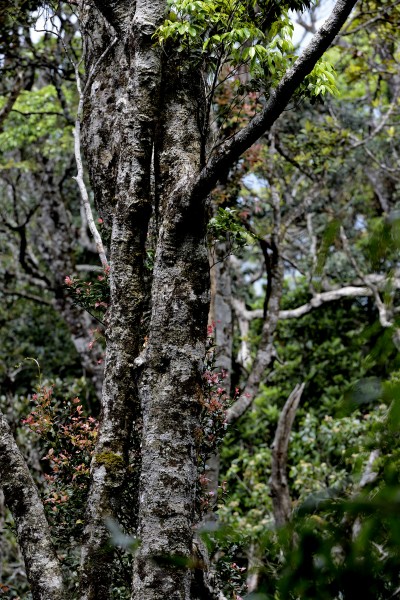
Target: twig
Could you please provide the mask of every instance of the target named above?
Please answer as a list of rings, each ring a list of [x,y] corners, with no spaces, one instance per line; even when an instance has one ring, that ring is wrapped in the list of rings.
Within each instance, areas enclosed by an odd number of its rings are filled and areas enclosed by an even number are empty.
[[[393,324],[388,318],[387,308],[381,298],[377,287],[372,282],[367,279],[361,270],[351,251],[347,236],[342,225],[340,228],[340,235],[345,252],[357,274],[363,282],[371,291],[375,301],[376,306],[378,310],[380,324],[385,328],[391,327]]]
[[[98,67],[115,44],[118,38],[115,38],[102,54],[97,61],[89,73],[84,89],[82,90],[81,81],[79,71],[79,63],[74,63],[76,78],[76,83],[79,96],[79,101],[76,118],[74,132],[74,142],[75,156],[77,167],[77,174],[74,178],[77,182],[80,190],[82,202],[85,212],[89,228],[95,241],[97,251],[104,270],[109,268],[104,246],[99,232],[95,223],[87,189],[83,177],[83,168],[81,152],[81,121],[85,96],[86,92],[90,85],[94,75]]]

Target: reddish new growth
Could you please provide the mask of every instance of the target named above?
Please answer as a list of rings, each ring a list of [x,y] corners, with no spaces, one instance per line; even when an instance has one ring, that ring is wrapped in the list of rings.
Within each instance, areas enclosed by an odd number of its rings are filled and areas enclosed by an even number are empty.
[[[62,402],[56,400],[53,395],[53,386],[43,386],[31,397],[36,407],[22,423],[28,426],[31,430],[39,435],[47,451],[42,460],[48,462],[44,477],[47,483],[47,498],[45,502],[52,505],[52,512],[58,512],[57,506],[66,503],[78,491],[86,490],[88,480],[90,461],[97,435],[98,423],[93,417],[86,417],[83,413],[83,408],[78,397]]]
[[[74,303],[82,307],[100,322],[102,323],[102,319],[109,306],[109,278],[110,268],[106,267],[101,275],[97,275],[94,279],[85,281],[76,277],[66,276],[64,282],[68,289]]]
[[[201,433],[199,437],[199,489],[198,506],[200,515],[209,509],[214,495],[214,491],[207,491],[209,481],[206,475],[206,461],[215,452],[223,438],[227,427],[226,418],[226,411],[239,394],[237,387],[232,400],[224,384],[228,372],[223,370],[215,371],[214,340],[215,323],[213,322],[207,327],[207,348],[203,378],[203,396],[201,400]],[[221,486],[219,491],[225,493],[225,487]]]

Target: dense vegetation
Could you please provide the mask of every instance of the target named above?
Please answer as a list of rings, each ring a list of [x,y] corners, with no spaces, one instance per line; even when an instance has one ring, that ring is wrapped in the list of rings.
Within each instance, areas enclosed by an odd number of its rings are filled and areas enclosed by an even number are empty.
[[[398,595],[400,558],[399,497],[400,437],[400,335],[398,306],[400,230],[399,210],[400,90],[398,29],[400,10],[397,2],[362,0],[328,54],[303,81],[285,115],[240,158],[214,190],[209,205],[208,241],[212,294],[200,422],[196,529],[208,550],[213,585],[229,599],[387,599]],[[53,6],[33,1],[0,7],[1,84],[0,113],[0,391],[0,407],[29,466],[44,503],[56,550],[68,575],[68,591],[76,599],[79,561],[91,461],[97,437],[109,296],[109,269],[101,265],[76,183],[73,130],[79,99],[75,76],[84,77],[79,29],[74,2]],[[165,54],[178,52],[183,64],[207,64],[208,102],[202,137],[212,139],[210,154],[263,110],[271,90],[294,61],[299,49],[290,41],[293,21],[309,33],[315,31],[321,2],[236,3],[222,2],[169,2],[171,13],[153,37]],[[137,509],[130,500],[137,481],[137,446],[132,444],[128,467],[129,476],[117,518],[107,520],[110,542],[115,549],[111,598],[130,598],[131,564],[139,543],[136,538]],[[0,502],[0,598],[31,598],[10,511]],[[106,213],[97,213],[91,196],[96,225],[108,253],[111,233]],[[146,241],[145,279],[150,278],[155,265],[154,223]],[[110,469],[119,469],[119,455],[102,451],[95,460]],[[207,568],[195,554],[188,567],[195,572]],[[271,28],[267,27],[264,4],[269,5]],[[218,481],[211,463],[220,462]]]

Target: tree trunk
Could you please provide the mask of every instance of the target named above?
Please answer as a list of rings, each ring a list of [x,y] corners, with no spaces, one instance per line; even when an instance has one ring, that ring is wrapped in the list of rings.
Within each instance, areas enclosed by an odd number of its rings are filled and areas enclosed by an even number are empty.
[[[152,310],[148,341],[142,357],[137,361],[140,365],[139,387],[143,419],[142,456],[138,532],[141,544],[134,563],[133,598],[138,600],[175,599],[185,600],[190,598],[191,575],[184,562],[191,559],[197,476],[197,455],[196,440],[199,434],[199,420],[206,327],[208,310],[209,268],[205,237],[206,231],[205,201],[194,202],[190,195],[191,183],[200,170],[201,140],[198,121],[193,107],[201,96],[200,79],[178,71],[178,65],[169,63],[165,73],[162,121],[156,147],[157,161],[160,166],[160,222],[152,289]]]
[[[12,435],[8,424],[4,416],[0,412],[0,478],[6,503],[12,513],[16,526],[16,533],[20,549],[24,558],[27,576],[31,587],[33,600],[61,600],[65,599],[64,586],[59,562],[52,543],[49,526],[45,514],[44,507],[35,484],[24,459]]]
[[[214,324],[215,352],[215,366],[219,372],[224,372],[223,386],[229,397],[231,390],[232,352],[233,340],[233,313],[231,304],[232,288],[228,244],[224,242],[217,242],[210,257],[211,293],[211,298],[209,316],[209,323]],[[207,490],[212,496],[211,507],[206,517],[207,521],[216,519],[214,511],[218,498],[218,490],[220,463],[219,449],[208,458],[206,476],[208,480]]]

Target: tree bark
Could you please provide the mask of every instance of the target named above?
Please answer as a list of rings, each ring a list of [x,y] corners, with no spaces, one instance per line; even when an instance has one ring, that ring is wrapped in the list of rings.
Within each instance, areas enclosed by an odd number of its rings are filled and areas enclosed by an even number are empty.
[[[286,401],[279,418],[272,447],[272,458],[270,484],[274,517],[277,528],[285,525],[289,522],[292,508],[292,504],[289,492],[286,469],[287,465],[287,458],[290,435],[296,413],[305,385],[303,382],[301,385],[296,385]]]
[[[198,470],[197,441],[201,435],[199,419],[202,395],[202,376],[209,297],[209,267],[205,240],[207,195],[232,162],[272,125],[281,113],[295,89],[333,39],[356,0],[338,0],[334,17],[273,92],[261,117],[255,117],[250,126],[232,138],[202,172],[204,95],[201,74],[194,68],[183,63],[178,54],[164,53],[154,43],[153,33],[164,17],[167,1],[139,0],[135,3],[97,0],[83,19],[88,73],[110,44],[114,44],[92,78],[84,104],[83,133],[92,184],[100,214],[111,229],[110,272],[111,299],[107,327],[107,349],[100,432],[92,464],[85,539],[82,554],[82,600],[109,598],[112,553],[104,520],[108,515],[118,519],[121,493],[125,485],[132,429],[141,445],[139,496],[131,499],[138,507],[137,533],[141,544],[134,558],[132,599],[137,600],[190,600],[193,531]],[[278,317],[280,289],[270,299],[272,331],[263,331],[268,357],[263,350],[255,376],[259,379],[272,351],[271,337]],[[156,245],[155,264],[151,275],[145,269],[146,242],[151,214]],[[282,282],[281,260],[277,260],[276,279]],[[150,320],[144,318],[150,308]],[[146,293],[151,280],[151,294]]]
[[[112,12],[111,24],[122,32],[126,30],[125,21],[129,21],[132,27],[120,38],[93,77],[84,111],[86,115],[86,151],[98,208],[111,227],[110,272],[110,288],[111,298],[106,332],[107,348],[99,436],[91,467],[91,484],[87,509],[85,539],[82,550],[82,599],[108,599],[111,579],[110,562],[113,554],[105,521],[108,516],[118,519],[122,492],[125,486],[133,423],[138,431],[140,427],[140,407],[137,399],[135,361],[144,343],[145,331],[142,322],[143,312],[147,305],[145,267],[145,244],[152,204],[150,178],[155,122],[158,111],[157,101],[161,75],[161,50],[154,46],[152,35],[163,18],[165,2],[138,2],[125,11]],[[87,67],[96,62],[111,42],[113,34],[98,13],[90,11],[85,23],[92,31],[87,50]],[[98,2],[99,11],[104,11],[103,3]],[[136,504],[137,498],[132,498],[132,505]]]
[[[64,600],[64,586],[59,562],[54,550],[44,508],[36,487],[25,461],[12,435],[8,424],[4,416],[0,412],[0,480],[6,503],[12,514],[16,524],[17,539],[25,562],[27,577],[30,584],[33,600]]]
[[[215,366],[219,372],[224,372],[223,386],[229,397],[231,389],[232,356],[233,334],[233,315],[231,303],[232,289],[228,245],[223,242],[217,242],[210,257],[210,268],[211,298],[208,322],[214,325],[215,353]],[[208,459],[206,467],[206,476],[208,480],[207,491],[212,495],[211,508],[206,516],[206,520],[215,520],[216,516],[214,511],[218,498],[218,490],[220,463],[219,448]]]
[[[206,201],[195,202],[190,193],[193,180],[200,170],[201,140],[199,124],[193,107],[202,96],[200,78],[192,74],[180,73],[176,65],[169,63],[163,84],[165,109],[162,114],[162,125],[157,147],[162,195],[160,205],[160,223],[152,289],[152,310],[147,347],[137,363],[140,368],[139,388],[143,418],[142,451],[138,534],[142,544],[134,560],[133,600],[190,599],[191,574],[187,567],[191,559],[197,478],[197,440],[200,432],[199,416],[202,393],[202,377],[209,298],[209,268],[206,244]]]

